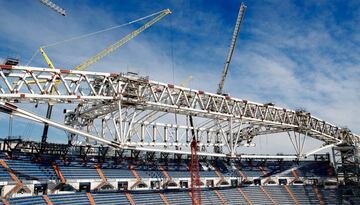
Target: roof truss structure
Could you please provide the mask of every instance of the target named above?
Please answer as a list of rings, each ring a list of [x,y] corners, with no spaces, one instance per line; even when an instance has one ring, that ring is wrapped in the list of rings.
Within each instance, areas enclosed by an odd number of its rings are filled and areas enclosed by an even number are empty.
[[[0,105],[2,111],[54,126],[75,135],[82,136],[95,143],[102,143],[118,148],[186,154],[190,152],[189,145],[192,138],[191,134],[194,129],[200,150],[199,154],[217,156],[239,157],[238,148],[242,146],[251,146],[253,138],[257,136],[278,133],[288,133],[296,152],[296,157],[305,157],[309,154],[339,144],[353,144],[359,141],[359,136],[352,133],[347,128],[341,128],[319,119],[304,111],[296,111],[265,104],[257,103],[231,97],[154,81],[142,77],[115,73],[108,73],[16,66],[0,65]],[[76,109],[66,113],[64,123],[54,122],[13,105],[17,103],[56,103],[76,105]],[[303,141],[304,137],[311,137],[324,142],[323,146],[309,153],[303,153]],[[189,115],[194,118],[194,128],[188,124]]]

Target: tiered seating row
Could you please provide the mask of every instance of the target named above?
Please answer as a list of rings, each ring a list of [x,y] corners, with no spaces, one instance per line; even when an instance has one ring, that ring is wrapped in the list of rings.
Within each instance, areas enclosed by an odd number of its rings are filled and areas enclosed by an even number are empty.
[[[12,179],[7,170],[5,170],[1,165],[0,168],[0,181],[11,181]]]
[[[294,201],[283,186],[264,186],[264,189],[270,194],[277,204],[292,204],[296,203]]]
[[[66,204],[72,205],[76,205],[89,204],[89,201],[85,193],[74,193],[76,194],[56,195],[49,195],[49,198],[51,202],[55,205],[68,205]]]
[[[333,167],[327,162],[305,161],[297,163],[289,161],[283,162],[279,162],[271,161],[260,164],[253,164],[249,162],[227,162],[219,160],[212,161],[211,165],[207,164],[201,164],[199,172],[201,178],[210,177],[218,178],[220,174],[225,177],[240,177],[239,170],[247,177],[260,177],[262,178],[270,176],[284,176],[293,177],[291,171],[294,168],[299,177],[324,177],[333,176]],[[5,161],[21,181],[32,180],[48,181],[49,180],[59,180],[52,165],[48,162],[32,162],[28,159],[8,160]],[[152,178],[165,179],[164,169],[171,178],[190,178],[190,173],[186,161],[180,164],[174,163],[163,164],[160,170],[161,163],[155,164],[147,164],[145,162],[138,165],[132,165],[137,174],[142,178]],[[57,161],[56,163],[65,179],[100,179],[94,163],[86,163],[75,161],[68,163]],[[115,165],[108,163],[101,164],[99,165],[105,177],[109,179],[121,179],[134,178],[134,174],[129,170],[129,166],[126,162],[119,165]],[[6,170],[0,167],[0,181],[8,181],[11,179]]]
[[[237,189],[226,189],[222,190],[219,190],[219,191],[227,202],[229,204],[247,204],[246,200]]]
[[[129,204],[129,202],[126,197],[124,193],[93,193],[92,196],[94,200],[97,205],[118,204]]]
[[[56,180],[57,178],[56,173],[55,173],[51,164],[47,163],[34,163],[30,161],[10,160],[4,160],[7,164],[9,168],[11,168],[19,179],[23,181],[30,180],[42,180],[40,181]]]
[[[47,205],[45,201],[42,196],[31,196],[27,197],[23,197],[11,198],[7,199],[8,203],[12,205],[30,205],[34,204],[41,205]]]
[[[259,186],[248,186],[250,187],[242,188],[242,189],[247,196],[248,196],[253,204],[264,204],[264,202],[269,202],[270,205],[271,203],[271,201],[266,195],[260,188]]]
[[[322,197],[323,195],[324,204],[327,205],[338,205],[342,204],[341,201],[341,197],[337,191],[338,190],[330,189],[322,189],[320,190]]]
[[[317,199],[316,194],[311,186],[307,187],[308,186],[289,186],[290,189],[294,194],[299,202],[300,203],[305,205],[310,204],[319,204],[319,200]]]
[[[85,166],[79,163],[72,163],[69,165],[64,165],[58,162],[57,161],[58,166],[62,173],[65,179],[90,179],[88,178],[95,179],[100,179],[100,178],[96,170],[92,165],[92,167],[88,166]]]
[[[224,189],[219,189],[218,191],[227,204],[274,204],[258,186],[248,186],[246,187],[240,187],[241,191],[247,196],[242,195],[238,188]],[[295,197],[298,203],[302,205],[319,204],[320,203],[316,196],[312,186],[289,186],[289,188]],[[129,204],[129,201],[124,192],[103,192],[101,193],[93,193],[91,194],[96,204]],[[85,193],[76,193],[72,194],[68,194],[48,195],[50,200],[54,205],[61,204],[73,204],[77,205],[90,203]],[[287,191],[284,186],[262,186],[266,191],[277,204],[295,204],[295,202]],[[159,192],[137,192],[135,191],[130,194],[135,204],[143,205],[144,204],[165,204]],[[163,193],[170,205],[186,205],[191,204],[191,198],[188,190],[169,190]],[[9,204],[14,205],[46,204],[46,203],[42,196],[33,196],[31,197],[25,197],[11,198],[7,199]],[[325,205],[326,204],[341,204],[341,198],[337,190],[318,188],[320,191]],[[222,204],[221,199],[215,192],[215,190],[210,190],[206,189],[201,191],[202,204],[209,205]]]

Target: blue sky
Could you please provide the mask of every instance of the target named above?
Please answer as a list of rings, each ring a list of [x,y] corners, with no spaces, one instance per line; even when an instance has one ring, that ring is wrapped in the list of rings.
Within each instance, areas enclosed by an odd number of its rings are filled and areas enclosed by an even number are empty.
[[[340,126],[346,126],[356,133],[360,134],[360,25],[360,1],[262,1],[245,1],[247,9],[226,83],[224,88],[231,96],[263,103],[273,102],[277,105],[292,109],[303,108],[320,118]],[[238,0],[214,1],[177,0],[149,1],[87,1],[53,0],[67,10],[68,15],[63,17],[34,0],[0,0],[0,59],[9,56],[19,56],[24,65],[39,46],[124,23],[169,7],[173,12],[123,47],[89,69],[112,72],[120,72],[133,71],[159,81],[178,83],[192,74],[193,79],[187,86],[214,92],[219,81],[240,3]],[[61,67],[72,68],[142,24],[143,22],[85,39],[49,48],[47,52],[57,66]],[[25,123],[21,120],[16,120],[17,124],[16,134],[27,134],[38,139],[40,134],[35,125]],[[3,135],[7,134],[7,116],[0,113],[0,128]],[[61,131],[51,130],[54,134],[51,140],[57,141],[66,139]],[[38,54],[31,65],[36,66],[47,66]],[[35,112],[44,113],[46,108],[43,106]],[[60,108],[55,116],[60,116]],[[33,105],[28,108],[34,111]]]

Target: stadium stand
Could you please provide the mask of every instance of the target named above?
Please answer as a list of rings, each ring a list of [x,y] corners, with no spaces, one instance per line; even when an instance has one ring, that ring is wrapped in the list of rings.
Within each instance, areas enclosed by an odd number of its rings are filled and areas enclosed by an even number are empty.
[[[300,204],[321,204],[319,200],[318,198],[317,200],[316,194],[311,186],[289,186],[289,187],[297,199]]]
[[[250,201],[254,204],[259,204],[263,203],[267,201],[270,201],[271,203],[271,199],[269,199],[265,193],[264,193],[260,187],[261,186],[247,186],[242,188],[243,192],[249,197]]]
[[[115,194],[107,193],[93,193],[92,196],[96,204],[100,205],[105,204],[128,204],[129,202],[124,193],[113,193]]]
[[[220,189],[204,189],[202,192],[202,203],[206,205],[215,204],[223,204],[221,199],[215,192],[219,192],[227,204],[273,204],[273,201],[264,194],[259,186],[245,186],[247,187]],[[276,204],[300,204],[304,205],[313,204],[321,204],[316,198],[314,191],[312,186],[289,186],[297,197],[298,201],[295,203],[287,193],[285,190],[284,186],[261,186],[269,193],[270,193]],[[90,194],[96,204],[129,204],[130,202],[126,195],[129,192],[105,192],[101,193],[92,193]],[[74,193],[72,194],[66,194],[48,195],[50,200],[54,205],[61,204],[74,204],[78,205],[83,204],[91,204],[86,193]],[[165,204],[161,196],[162,193],[155,191],[133,191],[128,194],[130,194],[134,203],[139,205],[150,204]],[[180,205],[186,205],[191,204],[191,199],[189,190],[171,190],[163,193],[169,204]],[[47,204],[43,196],[29,196],[25,197],[7,198],[7,202],[12,205],[43,204]],[[340,198],[336,190],[330,190],[319,187],[324,197],[324,204],[341,204]],[[246,198],[241,194],[240,190],[246,194]]]
[[[222,200],[218,197],[214,190],[204,190],[201,192],[202,196],[202,203],[205,205],[218,204],[222,204]]]
[[[264,188],[272,197],[277,204],[294,204],[297,203],[293,200],[284,187],[285,186],[264,186]]]
[[[58,162],[57,161],[58,166],[61,171],[63,175],[66,179],[90,179],[88,178],[95,179],[99,179],[99,176],[94,166],[88,165],[82,164],[84,163],[72,162],[70,163],[65,165]]]
[[[47,162],[38,163],[36,162],[32,162],[26,159],[24,160],[4,160],[7,164],[9,168],[11,168],[19,179],[23,181],[30,180],[37,180],[42,181],[55,180],[57,179],[56,174],[53,169],[51,165]]]
[[[8,172],[5,168],[1,167],[0,168],[0,181],[4,182],[9,181],[11,181],[11,178]]]
[[[76,194],[72,194],[60,195],[59,194],[53,195],[49,195],[49,198],[51,202],[55,205],[67,205],[65,204],[73,205],[89,204],[89,201],[87,196],[86,193],[74,193]]]
[[[9,204],[18,205],[28,205],[33,204],[42,205],[46,205],[46,203],[42,196],[29,196],[27,197],[23,197],[11,198],[7,199],[7,201]]]
[[[74,156],[58,159],[48,155],[36,158],[26,153],[18,153],[10,157],[4,152],[0,152],[2,163],[0,170],[0,186],[3,203],[12,205],[43,204],[164,204],[174,204],[183,205],[191,204],[190,183],[188,160],[184,159],[180,161],[169,158],[165,161],[158,159],[148,161],[142,159],[134,160],[126,156],[120,161],[114,161],[109,158],[101,161],[91,157],[86,159]],[[217,158],[200,161],[200,176],[202,183],[202,204],[302,204],[306,205],[315,204],[342,204],[343,198],[337,189],[326,188],[323,183],[330,179],[334,179],[334,169],[329,161],[306,160],[302,161],[270,160],[256,160],[230,161]],[[23,188],[16,189],[14,193],[6,194],[6,192],[17,183],[21,183]],[[298,185],[292,184],[296,181],[301,181]],[[267,184],[271,178],[272,183]],[[355,196],[351,200],[357,200]],[[143,186],[133,186],[140,184]]]
[[[177,191],[179,192],[169,192],[165,193],[165,195],[167,199],[170,204],[188,204],[192,204],[190,195],[186,192],[182,191]]]
[[[247,177],[254,178],[264,178],[268,176],[287,177],[293,177],[290,170],[294,169],[299,177],[333,177],[334,173],[333,169],[328,162],[307,161],[297,164],[291,161],[284,162],[270,161],[264,163],[260,166],[251,164],[247,162],[233,165],[215,159],[211,165],[201,165],[199,171],[200,177],[218,177],[216,171],[220,172],[223,177],[241,177],[239,170]],[[56,180],[57,176],[50,162],[46,160],[42,161],[30,161],[29,158],[24,157],[21,159],[4,159],[8,166],[15,171],[20,180]],[[144,162],[140,165],[131,165],[135,170],[138,175],[142,178],[165,178],[164,172],[161,170],[161,166],[171,178],[189,178],[189,169],[186,161],[179,163],[170,163],[162,164],[158,162],[152,165]],[[63,162],[56,159],[56,163],[66,179],[99,179],[99,175],[95,167],[95,163],[91,162],[83,162],[74,160],[70,162]],[[115,164],[108,162],[98,164],[102,171],[107,178],[133,178],[134,176],[129,167],[130,161],[125,163]],[[7,177],[6,170],[1,167],[0,172],[1,176]]]
[[[247,202],[243,195],[237,190],[239,189],[222,189],[224,190],[219,190],[220,195],[221,194],[228,204],[247,204]]]
[[[333,205],[342,204],[341,201],[341,196],[340,196],[338,191],[334,189],[320,189],[321,194],[323,197],[324,204]]]
[[[132,197],[136,205],[137,204],[142,205],[149,204],[149,202],[150,202],[154,204],[162,204],[164,203],[159,193],[156,193],[152,192],[148,193],[144,192],[145,193],[132,193]]]

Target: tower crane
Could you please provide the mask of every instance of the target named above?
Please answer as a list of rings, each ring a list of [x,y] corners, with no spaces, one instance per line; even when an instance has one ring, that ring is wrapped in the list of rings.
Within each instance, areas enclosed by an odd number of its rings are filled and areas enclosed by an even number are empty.
[[[67,15],[66,14],[66,11],[62,8],[57,5],[51,1],[49,0],[38,0],[42,3],[47,6],[51,9],[63,16]]]
[[[168,14],[172,13],[171,12],[170,9],[165,9],[157,16],[139,28],[129,34],[115,43],[106,48],[83,63],[75,67],[74,70],[83,70],[93,64],[100,60],[104,57],[111,53],[125,44],[129,41],[148,28]]]
[[[191,182],[192,204],[195,205],[201,204],[201,193],[199,175],[199,167],[197,155],[197,150],[198,148],[197,143],[197,139],[193,130],[192,136],[193,134],[193,139],[190,145],[191,151],[191,162],[190,166]],[[223,90],[224,84],[232,57],[234,50],[237,38],[244,15],[246,8],[245,4],[241,3],[236,22],[229,50],[224,67],[223,73],[221,77],[220,83],[218,85],[217,94],[223,94]],[[190,124],[194,128],[193,117],[190,114],[189,118]],[[221,148],[215,147],[215,152],[219,152]]]
[[[157,13],[160,13],[154,18],[149,21],[123,38],[114,43],[90,58],[86,61],[72,69],[74,70],[83,70],[102,59],[103,58],[116,50],[141,33],[142,32],[167,15],[171,13],[170,9],[166,9]],[[40,47],[39,50],[51,70],[56,68],[44,50],[43,47]],[[41,144],[42,147],[46,144],[49,126],[48,124],[45,124],[42,137]],[[50,119],[51,117],[53,105],[54,104],[50,103],[49,102],[47,111],[46,118]],[[57,87],[59,82],[56,82],[54,87],[56,88]]]
[[[187,87],[189,82],[194,78],[192,77],[194,76],[190,75],[188,77],[179,83],[179,85],[183,87]]]
[[[197,145],[198,140],[194,129],[192,129],[191,132],[192,136],[192,140],[190,144],[191,154],[190,170],[191,182],[191,191],[192,205],[200,205],[202,204],[201,199],[201,184],[199,172],[199,164],[197,151],[198,149],[198,143]],[[190,126],[194,128],[194,124],[192,116],[190,114],[189,118]]]
[[[231,41],[229,50],[224,67],[220,82],[218,85],[217,94],[223,94],[223,89],[225,81],[229,68],[234,50],[241,24],[243,20],[246,8],[245,4],[243,3],[241,3],[237,18],[235,26],[233,33],[232,39]]]

